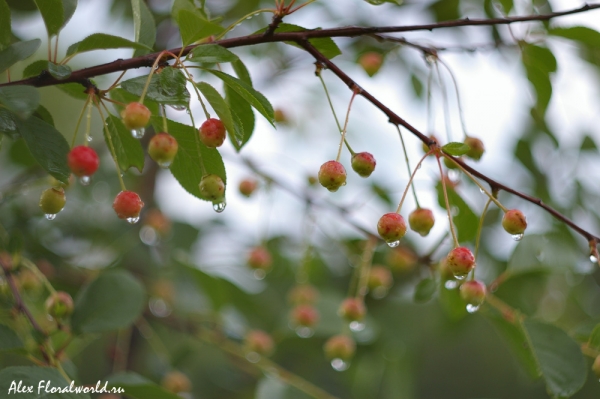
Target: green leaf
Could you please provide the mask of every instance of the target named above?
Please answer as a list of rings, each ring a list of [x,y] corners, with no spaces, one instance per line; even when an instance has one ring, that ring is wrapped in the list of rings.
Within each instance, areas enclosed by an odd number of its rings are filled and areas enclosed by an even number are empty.
[[[86,92],[86,88],[78,83],[68,83],[64,84],[60,84],[55,86],[55,87],[63,92],[68,95],[76,99],[82,100],[86,100],[88,98],[88,94]],[[111,92],[111,98],[112,96],[112,90]]]
[[[70,20],[74,13],[77,7],[77,0],[62,0],[63,4],[63,24],[61,28],[65,26]]]
[[[75,302],[75,309],[71,319],[73,330],[79,333],[97,333],[125,328],[133,323],[140,315],[144,308],[146,296],[143,285],[128,272],[121,270],[106,271],[81,290]]]
[[[415,288],[414,297],[414,301],[418,303],[424,303],[430,301],[433,297],[437,289],[436,281],[430,278],[425,278],[420,281]]]
[[[457,231],[459,242],[467,242],[472,241],[475,239],[479,222],[479,218],[474,213],[469,206],[455,190],[448,187],[447,193],[451,209],[455,207],[453,214],[453,221]],[[442,183],[438,181],[436,188],[438,195],[438,202],[443,209],[446,209],[443,192]]]
[[[225,29],[219,25],[207,20],[197,13],[186,10],[180,10],[177,16],[177,22],[179,26],[183,44],[183,46],[189,45],[199,40],[209,36],[221,33]]]
[[[4,108],[0,107],[0,133],[6,134],[11,137],[18,138],[18,130],[17,126],[15,122],[16,115]]]
[[[598,149],[595,142],[591,136],[589,135],[585,135],[581,143],[580,147],[580,151],[584,151],[588,150],[597,151]]]
[[[171,14],[172,19],[177,20],[180,10],[186,10],[196,15],[201,18],[206,19],[208,18],[207,14],[204,11],[204,0],[201,1],[201,8],[198,8],[193,0],[175,0],[172,5]]]
[[[460,5],[460,0],[437,0],[428,7],[433,12],[436,21],[441,22],[439,21],[455,20],[461,18]]]
[[[121,119],[114,115],[110,115],[106,120],[108,131],[116,152],[119,166],[122,171],[125,171],[131,167],[137,168],[139,172],[142,172],[144,164],[145,156],[144,151],[139,140],[133,137],[131,133],[122,122]],[[106,144],[109,145],[108,137],[106,137],[106,130],[104,132]]]
[[[5,351],[24,348],[24,346],[22,342],[15,332],[6,325],[0,324],[0,351]]]
[[[186,277],[191,277],[196,283],[202,293],[207,296],[211,303],[213,310],[217,311],[227,304],[229,296],[228,293],[231,283],[218,277],[210,275],[192,265],[179,261],[176,262],[178,263],[186,274]]]
[[[51,125],[51,126],[55,126],[53,118],[49,111],[43,106],[41,105],[40,104],[33,114],[36,117]]]
[[[72,72],[71,68],[67,65],[62,65],[53,63],[46,60],[37,60],[31,64],[26,67],[23,72],[23,78],[35,76],[39,76],[42,72],[46,71],[50,73],[53,77],[59,80],[65,79],[69,77]],[[78,86],[82,87],[81,85]]]
[[[87,37],[81,41],[73,44],[67,49],[67,56],[73,56],[80,53],[90,51],[102,49],[132,48],[145,50],[149,52],[153,50],[144,44],[133,42],[127,39],[121,37],[100,33],[96,33]]]
[[[266,97],[264,96],[247,83],[242,80],[217,70],[207,70],[222,80],[227,86],[233,90],[246,101],[249,103],[258,111],[274,126],[274,112],[272,106]]]
[[[461,297],[458,289],[446,289],[442,282],[439,292],[439,298],[440,304],[448,317],[453,320],[459,320],[466,316],[467,314],[465,302]]]
[[[249,72],[247,68],[240,58],[236,61],[232,62],[232,66],[238,78],[246,83],[251,86],[253,86],[252,80]]]
[[[598,324],[593,330],[589,337],[588,342],[588,346],[597,350],[598,351],[600,351],[600,324]]]
[[[61,133],[51,125],[33,116],[26,120],[21,120],[14,117],[14,121],[20,134],[24,139],[31,153],[39,164],[50,174],[62,182],[67,183],[70,175],[70,170],[67,164],[67,155],[70,149],[69,145]]]
[[[190,95],[186,87],[187,81],[184,74],[180,70],[170,67],[162,69],[161,73],[153,75],[145,97],[162,104],[183,106],[188,107],[189,105]],[[146,75],[127,80],[121,83],[121,87],[130,93],[140,97],[147,82],[148,76]]]
[[[186,191],[198,198],[204,200],[201,196],[198,186],[203,175],[201,164],[201,158],[207,174],[217,174],[226,184],[226,176],[224,163],[217,149],[205,147],[199,140],[197,129],[187,125],[167,120],[168,132],[178,141],[178,152],[170,168],[172,174]],[[151,122],[157,131],[162,130],[163,122],[162,117],[152,117]],[[201,157],[198,153],[199,146]]]
[[[370,4],[375,5],[381,5],[387,3],[391,3],[399,5],[403,3],[403,0],[363,0]]]
[[[128,396],[137,399],[182,399],[179,395],[167,391],[151,381],[133,372],[123,372],[109,377],[107,380],[109,387],[122,388]]]
[[[470,149],[470,147],[466,144],[458,142],[450,142],[442,147],[443,151],[450,155],[457,156],[461,156],[467,153]]]
[[[46,391],[46,385],[48,382],[50,388],[68,388],[69,384],[56,368],[46,367],[24,366],[13,366],[0,370],[0,391],[7,395],[6,397],[13,397],[10,395],[15,394],[14,398],[23,399],[88,399],[91,397],[86,393],[51,393]],[[23,386],[32,387],[32,393],[18,393],[14,390],[21,380]],[[38,387],[43,380],[41,388],[38,392]],[[74,385],[73,390],[76,390]]]
[[[207,83],[203,82],[196,84],[196,86],[208,101],[217,114],[219,118],[223,123],[235,147],[239,150],[240,144],[244,137],[244,132],[236,130],[230,110],[228,105],[218,92],[217,90]]]
[[[231,88],[225,85],[226,101],[229,106],[232,117],[234,122],[236,134],[235,138],[230,135],[230,140],[238,152],[248,142],[252,135],[255,124],[255,116],[251,106],[247,101]]]
[[[522,61],[525,68],[528,80],[530,81],[537,95],[536,108],[541,115],[544,115],[551,98],[552,92],[552,86],[550,78],[550,74],[557,70],[557,63],[555,58],[551,51],[547,48],[525,43],[522,46]]]
[[[579,346],[566,332],[552,325],[546,324],[531,319],[527,319],[522,323],[529,340],[532,349],[540,368],[548,390],[553,396],[564,397],[570,397],[582,388],[587,378],[587,365]]]
[[[342,53],[339,48],[331,38],[313,38],[308,41],[322,54],[328,59],[332,59],[341,54]],[[296,32],[308,31],[311,30],[296,25],[285,23],[281,23],[276,30],[275,33]],[[286,44],[291,45],[295,47],[302,48],[297,43],[293,42],[285,42]],[[254,33],[257,34],[263,33],[268,29],[264,28]]]
[[[46,27],[49,37],[56,35],[60,30],[63,26],[65,21],[65,15],[64,8],[62,0],[35,0],[36,5],[40,11]]]
[[[199,63],[226,63],[233,62],[239,60],[239,57],[227,49],[223,47],[216,44],[206,44],[195,47],[192,51],[187,58],[188,61]]]
[[[149,48],[153,48],[156,37],[156,26],[154,18],[151,12],[144,1],[140,0],[131,0],[134,23],[135,41]],[[151,51],[145,49],[137,49],[134,53],[134,57],[144,55]]]
[[[544,271],[564,273],[568,271],[583,272],[577,268],[581,266],[579,261],[580,255],[577,249],[561,235],[526,235],[520,241],[516,247],[509,260],[506,270],[512,274],[523,273],[528,273],[534,271]]]
[[[41,39],[32,39],[34,40],[17,42],[12,44],[0,52],[0,73],[5,71],[17,62],[25,59],[29,57],[34,54],[41,44]]]
[[[563,28],[553,28],[548,30],[548,34],[551,35],[568,39],[578,42],[584,45],[597,48],[600,47],[600,32],[587,27],[579,26]]]
[[[419,78],[413,74],[412,76],[411,74],[411,81],[412,87],[414,92],[417,97],[422,98],[423,96],[424,89],[423,84]]]
[[[0,51],[10,45],[12,36],[11,27],[11,14],[10,9],[8,5],[5,0],[0,0]]]
[[[12,86],[0,87],[0,104],[2,105],[22,119],[26,119],[38,108],[40,97],[38,90],[31,86],[25,86],[20,85],[16,86]]]

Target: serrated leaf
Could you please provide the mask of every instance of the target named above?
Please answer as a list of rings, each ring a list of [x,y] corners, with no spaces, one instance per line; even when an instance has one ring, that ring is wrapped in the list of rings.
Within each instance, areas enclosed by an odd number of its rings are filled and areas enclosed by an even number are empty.
[[[437,289],[437,285],[434,279],[428,278],[423,279],[416,285],[414,295],[414,301],[418,303],[424,303],[430,301],[433,297]]]
[[[88,399],[91,397],[86,393],[72,393],[68,392],[64,393],[58,392],[52,393],[45,389],[47,382],[50,388],[67,388],[68,391],[69,384],[56,368],[46,367],[24,366],[13,366],[0,370],[0,392],[5,393],[9,397],[14,393],[16,398],[23,399]],[[11,386],[14,390],[20,381],[22,382],[22,386],[32,386],[33,393],[17,393],[13,390],[10,392]],[[44,382],[39,390],[38,387],[41,382]]]
[[[234,146],[239,151],[248,142],[252,135],[255,125],[255,116],[250,104],[229,86],[225,86],[226,101],[229,106],[235,127],[236,133],[236,138],[242,137],[240,141],[236,140],[230,136],[230,140]]]
[[[0,323],[0,351],[6,351],[11,350],[20,349],[24,347],[23,343],[14,331],[7,326]]]
[[[266,97],[242,80],[217,70],[207,70],[222,80],[227,86],[233,90],[246,101],[249,103],[258,111],[274,126],[274,112],[272,106]]]
[[[133,372],[124,372],[108,377],[107,381],[109,387],[122,388],[128,396],[137,399],[182,399],[179,395],[167,391],[151,381]]]
[[[201,158],[207,174],[217,174],[226,184],[226,178],[225,167],[220,154],[216,149],[206,147],[200,142],[197,129],[191,126],[186,125],[169,120],[167,120],[168,132],[178,141],[178,152],[170,168],[171,172],[183,188],[191,194],[200,199],[205,200],[201,197],[198,185],[203,175],[201,164]],[[162,130],[163,122],[162,117],[152,117],[151,122],[157,131]],[[198,152],[198,147],[200,150],[200,155]]]
[[[144,1],[140,0],[131,0],[133,14],[135,38],[135,41],[149,48],[153,48],[156,38],[156,26],[154,18],[151,12]],[[133,56],[135,57],[147,54],[151,50],[143,49],[136,49]]]
[[[188,61],[199,63],[226,63],[233,62],[239,60],[239,57],[227,49],[223,47],[216,44],[206,44],[195,47],[192,51],[187,58]]]
[[[5,0],[0,0],[0,51],[10,45],[12,36],[11,27],[11,14],[10,9],[8,5]]]
[[[63,23],[61,27],[61,28],[65,26],[70,20],[74,13],[77,7],[77,0],[62,0],[63,4]]]
[[[16,42],[12,44],[0,52],[0,73],[5,71],[17,62],[25,59],[29,57],[34,54],[41,44],[41,39],[32,39],[34,40]]]
[[[470,149],[470,147],[466,144],[458,142],[452,142],[447,144],[442,147],[443,151],[450,155],[457,156],[461,156],[467,153]]]
[[[249,72],[247,68],[241,59],[239,59],[231,63],[235,73],[239,79],[251,86],[253,86],[252,80]]]
[[[593,330],[589,337],[588,342],[588,346],[597,350],[598,351],[600,351],[600,324],[598,324]]]
[[[71,319],[71,324],[74,331],[78,333],[97,333],[120,329],[129,326],[139,317],[143,310],[146,298],[145,290],[142,284],[129,273],[123,270],[116,270],[103,273],[80,291],[75,303],[75,309]]]
[[[42,72],[47,71],[50,75],[59,80],[65,79],[69,77],[72,72],[71,68],[67,65],[63,65],[50,62],[46,60],[37,60],[31,64],[26,67],[23,72],[23,78],[35,76],[39,76]]]
[[[36,5],[40,11],[46,27],[49,37],[56,35],[60,30],[64,24],[65,18],[64,20],[65,15],[64,8],[62,0],[35,0]]]
[[[201,39],[220,33],[225,29],[219,25],[205,19],[197,13],[186,10],[180,10],[177,16],[177,22],[179,26],[183,44],[183,46],[189,45]]]
[[[159,103],[169,105],[189,106],[190,95],[186,87],[187,81],[184,74],[176,68],[168,67],[163,69],[161,73],[152,75],[150,84],[146,93],[146,98]],[[148,75],[127,80],[121,83],[121,87],[130,93],[139,97],[142,93],[147,81]]]
[[[85,100],[88,98],[88,94],[86,92],[86,88],[78,83],[68,83],[64,84],[56,85],[55,87],[66,94],[73,98],[81,100]],[[112,95],[112,90],[111,93]]]
[[[120,118],[114,115],[110,115],[106,120],[108,130],[117,155],[118,163],[121,170],[125,171],[131,167],[135,167],[138,171],[142,172],[145,158],[144,152],[139,140],[133,137],[131,132],[125,127]],[[110,148],[106,132],[103,128],[106,144]]]
[[[451,208],[455,206],[455,212],[453,212],[453,221],[457,231],[459,242],[468,242],[475,239],[479,222],[479,218],[474,213],[469,206],[455,190],[448,187],[448,197]],[[442,186],[442,182],[438,182],[436,188],[438,195],[438,202],[443,209],[446,209]]]
[[[19,86],[12,86],[0,87],[0,104],[10,111],[14,113],[22,119],[26,119],[38,108],[40,97],[38,90],[31,86],[17,85]]]
[[[69,145],[61,133],[51,125],[38,118],[32,116],[26,120],[22,120],[14,117],[14,121],[20,134],[24,139],[31,153],[38,163],[50,174],[62,182],[67,183],[70,175],[70,170],[67,164],[67,155],[70,150]]]
[[[342,53],[339,48],[331,38],[313,38],[308,41],[322,54],[328,59],[332,59],[341,54]],[[307,31],[311,30],[296,25],[285,23],[281,23],[278,27],[275,32],[280,33],[290,32]],[[286,44],[301,48],[297,43],[293,42],[285,42]],[[264,33],[267,28],[264,28],[254,33],[257,34]],[[317,28],[312,30],[318,30]]]
[[[564,331],[557,327],[529,319],[527,319],[522,323],[541,371],[548,390],[553,396],[562,397],[570,397],[582,388],[587,378],[587,366],[579,345]]]
[[[131,48],[142,49],[148,51],[152,51],[152,49],[144,44],[133,42],[127,39],[120,37],[102,33],[96,33],[87,37],[81,41],[73,44],[67,49],[67,56],[73,56],[80,53],[90,51],[104,49]]]
[[[218,92],[217,90],[207,83],[201,82],[196,84],[196,86],[204,96],[218,115],[219,119],[223,122],[230,137],[233,141],[234,146],[239,150],[242,141],[244,137],[244,132],[236,130],[230,110],[228,105]]]

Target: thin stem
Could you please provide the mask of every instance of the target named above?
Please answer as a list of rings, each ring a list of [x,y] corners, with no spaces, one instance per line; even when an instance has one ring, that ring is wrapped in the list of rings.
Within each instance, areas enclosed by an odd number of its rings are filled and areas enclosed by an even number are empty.
[[[442,186],[444,197],[446,207],[449,223],[454,245],[454,248],[459,247],[459,243],[452,219],[450,206],[448,197],[446,184],[440,161],[438,156],[436,154],[436,159],[439,169]]]
[[[448,96],[447,91],[442,78],[436,58],[434,63],[442,95],[442,101],[444,112],[444,119],[446,127],[446,131],[447,141],[450,142],[452,141],[452,134],[450,117],[449,104]]]
[[[140,97],[139,102],[143,104],[144,99],[150,84],[151,83],[151,79],[156,70],[158,64],[161,60],[163,55],[169,51],[162,51],[156,58],[151,68],[151,70],[146,81],[144,88]],[[175,57],[173,58],[177,59],[179,58]]]
[[[93,106],[91,101],[88,101],[87,109],[86,126],[84,141],[84,146],[88,147],[89,141],[89,137],[91,130],[92,109]]]
[[[164,105],[161,106],[162,114],[163,126],[163,130],[164,132],[168,132],[168,127],[166,115],[166,109]]]
[[[200,140],[199,136],[200,135],[195,133],[196,131],[195,121],[193,117],[193,115],[190,109],[188,107],[188,114],[190,117],[193,129],[194,129],[194,137],[198,154],[199,157],[202,176],[206,176],[207,172],[204,164],[203,159],[201,152]]]
[[[342,134],[343,130],[341,126],[331,100],[329,92],[327,88],[324,80],[321,74],[319,69],[316,74],[320,80],[324,89],[329,105],[333,115],[340,134]],[[351,147],[346,139],[344,139],[344,142],[346,146],[353,157],[355,153]]]
[[[406,148],[400,128],[397,124],[395,126],[398,132],[400,138],[403,151],[404,152],[405,160],[409,175],[411,177],[412,173],[408,156]],[[417,208],[421,208],[418,200],[416,190],[414,184],[414,182],[411,182],[411,187],[414,199],[417,206]]]
[[[90,96],[88,96],[80,113],[80,115],[77,121],[75,129],[72,140],[71,147],[72,149],[75,145],[76,139],[78,132],[86,107],[90,101]]]
[[[458,86],[456,78],[454,74],[448,65],[440,58],[436,59],[444,66],[450,75],[454,85],[457,101],[457,105],[459,112],[459,117],[464,136],[465,138],[468,136],[467,133],[466,125],[464,116],[463,111],[462,103]]]
[[[359,277],[358,286],[356,291],[355,296],[362,301],[364,301],[364,298],[367,292],[367,288],[372,262],[373,257],[377,242],[377,239],[374,237],[370,237],[366,243],[364,248],[360,266],[359,269]]]
[[[404,191],[396,211],[396,213],[400,213],[402,206],[408,192],[409,187],[410,187],[415,176],[417,171],[420,169],[422,163],[426,157],[432,154],[432,151],[429,151],[422,157],[416,166],[413,172],[412,172],[406,187]]]
[[[104,92],[110,92],[113,88],[117,86],[120,81],[126,73],[127,72],[126,70],[122,72],[115,81],[116,82],[113,82],[109,88],[103,91]]]
[[[47,334],[41,327],[35,319],[25,304],[21,296],[13,277],[11,273],[4,270],[5,277],[11,291],[15,300],[15,308],[19,311],[24,314],[31,324],[35,330],[42,334],[42,335],[46,336]]]
[[[200,104],[207,120],[211,118],[211,116],[203,100],[196,83],[188,72],[188,81],[190,81],[197,95]]]
[[[491,199],[488,199],[484,208],[481,215],[479,223],[476,241],[475,252],[475,256],[474,254],[475,259],[477,259],[480,243],[481,235],[483,227],[483,223],[485,218],[486,213],[491,202],[492,202]]]
[[[258,14],[268,12],[274,13],[276,11],[273,9],[260,9],[251,12],[245,15],[230,25],[221,33],[215,37],[215,40],[218,40],[222,38],[230,31],[240,24],[245,20],[250,18]]]
[[[354,90],[351,98],[349,104],[348,109],[346,115],[345,121],[341,136],[341,140],[339,146],[336,161],[339,162],[341,155],[342,150],[345,139],[349,117],[352,105],[355,97],[356,97],[357,92],[358,91]]]
[[[109,112],[108,110],[102,101],[96,102],[96,106],[99,112],[104,128],[110,151],[116,166],[116,170],[118,177],[120,185],[122,191],[126,191],[126,187],[122,178],[117,156],[114,145],[112,141],[112,138],[108,129],[107,123],[102,112],[100,104],[104,107],[108,114]]]
[[[41,281],[42,281],[46,288],[50,293],[51,295],[56,294],[56,290],[54,288],[50,283],[46,277],[38,268],[33,262],[26,258],[22,258],[21,263],[28,269],[34,273],[37,278]]]
[[[428,133],[433,134],[435,127],[434,119],[434,115],[432,109],[432,86],[433,72],[433,68],[428,63],[429,71],[427,80],[426,91],[426,105],[427,125]]]
[[[317,0],[310,0],[305,3],[297,7],[289,12],[288,14],[291,14],[308,5],[312,3]]]
[[[129,327],[118,331],[115,345],[115,349],[113,367],[113,374],[127,370],[127,361],[130,347],[132,331],[132,327]]]
[[[54,53],[53,62],[56,63],[57,59],[58,48],[59,38],[60,32],[58,32],[55,39],[55,44]]]

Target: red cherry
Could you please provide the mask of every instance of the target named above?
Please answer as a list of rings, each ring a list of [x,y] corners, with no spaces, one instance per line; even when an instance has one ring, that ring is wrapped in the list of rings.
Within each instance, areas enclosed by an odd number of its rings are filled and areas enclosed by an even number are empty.
[[[454,275],[458,279],[464,279],[467,275],[475,266],[475,260],[472,252],[468,248],[464,247],[457,247],[452,250],[448,255],[446,259],[446,265],[449,269]]]
[[[479,281],[475,280],[471,280],[463,283],[460,287],[460,295],[467,304],[472,306],[468,308],[474,311],[484,302],[487,292],[486,285]]]
[[[527,222],[525,216],[520,210],[516,209],[512,209],[505,213],[502,221],[502,225],[505,230],[510,234],[517,236],[523,234],[527,226]]]
[[[378,222],[377,227],[378,232],[381,237],[389,246],[394,247],[398,245],[401,238],[405,235],[406,231],[406,224],[404,218],[400,214],[396,213],[386,213],[380,218]]]
[[[356,350],[356,345],[354,340],[350,336],[340,334],[333,336],[327,340],[324,346],[324,350],[325,354],[328,359],[339,359],[347,361],[353,357]]]
[[[127,129],[132,130],[138,130],[144,128],[148,123],[150,119],[151,115],[151,111],[147,107],[142,104],[138,102],[130,102],[121,113],[122,120]]]
[[[346,184],[346,173],[345,169],[342,164],[336,161],[331,160],[324,163],[320,168],[318,175],[318,179],[321,185],[329,190],[329,191],[334,192],[338,190],[342,186]]]
[[[210,148],[220,147],[223,143],[226,137],[226,130],[225,126],[221,120],[214,118],[210,118],[203,123],[199,129],[199,137],[203,144]]]
[[[266,271],[270,269],[272,264],[272,259],[271,255],[267,249],[261,246],[259,246],[252,249],[248,256],[247,263],[249,267],[256,270],[260,269],[261,270]]]
[[[239,185],[239,192],[246,197],[250,197],[255,190],[256,190],[258,186],[258,182],[254,179],[247,178],[247,179],[242,180]]]
[[[128,219],[128,221],[137,222],[139,215],[144,204],[137,193],[130,191],[121,191],[116,197],[113,203],[113,208],[117,214],[120,219]]]
[[[271,336],[267,333],[261,330],[250,330],[246,335],[244,339],[244,346],[247,352],[254,352],[260,355],[266,356],[270,355],[273,351],[274,347],[274,342]]]
[[[167,133],[159,133],[152,137],[148,146],[148,155],[163,168],[168,168],[172,163],[178,151],[178,144],[175,138]]]
[[[374,52],[367,52],[359,57],[358,62],[368,75],[371,77],[378,72],[381,67],[383,63],[383,57],[380,53]]]
[[[410,228],[414,231],[418,233],[422,236],[428,235],[435,222],[434,216],[432,211],[428,209],[424,208],[418,208],[409,215],[409,222]]]
[[[366,177],[370,176],[375,169],[376,165],[376,161],[372,154],[365,152],[353,154],[351,161],[351,165],[353,170],[362,177]]]
[[[73,148],[68,154],[67,161],[69,167],[73,174],[80,177],[93,175],[97,170],[99,166],[99,159],[97,153],[90,147],[80,145]]]
[[[348,321],[359,321],[363,319],[366,313],[366,309],[362,300],[357,298],[352,297],[350,298],[346,298],[342,303],[339,309],[339,315]]]
[[[317,310],[313,306],[309,305],[298,305],[292,310],[291,315],[291,319],[294,324],[298,326],[307,327],[312,327],[317,324],[319,318],[319,314]]]

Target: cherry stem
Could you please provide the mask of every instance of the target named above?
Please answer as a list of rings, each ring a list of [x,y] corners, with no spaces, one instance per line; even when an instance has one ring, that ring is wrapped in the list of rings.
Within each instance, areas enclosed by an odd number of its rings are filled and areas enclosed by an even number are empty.
[[[271,12],[269,13],[274,13],[277,11],[273,9],[260,9],[251,12],[245,15],[230,25],[221,33],[217,36],[216,35],[215,40],[218,40],[225,36],[226,34],[240,24],[245,20],[251,18],[256,15],[262,13]]]
[[[56,35],[55,41],[55,45],[54,52],[53,62],[56,63],[57,59],[58,47],[59,41],[59,37],[60,33],[59,31]]]
[[[25,267],[34,273],[37,278],[41,281],[42,281],[46,288],[50,293],[51,295],[56,294],[56,291],[44,274],[43,274],[33,262],[26,258],[22,258],[21,262],[23,265]]]
[[[361,261],[358,271],[358,285],[357,289],[354,296],[364,302],[364,298],[367,292],[367,288],[375,247],[376,249],[377,240],[375,237],[371,236],[366,243],[363,251],[363,255]]]
[[[446,134],[448,142],[452,142],[452,134],[450,117],[449,104],[448,96],[447,91],[442,78],[436,58],[434,61],[434,64],[439,83],[442,96],[442,101],[444,113],[444,119],[446,127]]]
[[[75,145],[76,140],[81,121],[82,121],[84,113],[86,109],[86,107],[90,101],[90,96],[92,95],[89,95],[86,100],[78,118],[73,136],[71,146],[72,149]]]
[[[448,217],[449,223],[455,249],[459,244],[453,222],[448,197],[446,184],[445,177],[443,173],[441,163],[439,159],[439,155],[436,154],[436,159],[438,166],[440,174],[442,185],[442,189],[444,196],[445,203]]]
[[[148,76],[143,90],[139,100],[139,103],[143,104],[144,99],[148,89],[151,82],[151,79],[156,70],[156,69],[164,54],[168,54],[172,56],[177,60],[180,59],[173,54],[167,51],[162,51],[156,58],[151,68],[151,70]]]
[[[338,150],[336,161],[339,162],[341,155],[342,150],[345,139],[349,117],[353,101],[357,94],[357,90],[353,90],[352,96],[350,100],[346,115],[345,121],[343,129],[341,133],[341,139]]]
[[[110,132],[109,132],[107,123],[105,119],[102,111],[101,106],[105,108],[106,112],[110,114],[108,109],[105,104],[101,101],[96,102],[96,106],[101,117],[106,136],[113,159],[115,163],[117,175],[119,180],[120,186],[122,191],[126,191],[126,187],[122,177],[120,168],[117,156]]]
[[[429,71],[427,80],[426,99],[426,109],[427,117],[428,133],[432,135],[435,128],[435,117],[432,110],[432,93],[431,95],[432,90],[433,70],[429,64]]]
[[[211,118],[211,116],[206,107],[203,101],[200,93],[195,81],[193,81],[191,76],[188,72],[188,80],[191,82],[194,89],[197,95],[199,102],[200,103],[204,113],[207,120]]]
[[[87,109],[86,122],[86,127],[84,141],[84,145],[87,147],[89,143],[89,136],[91,131],[91,127],[92,111],[93,105],[91,101],[88,101]]]
[[[503,212],[507,212],[509,210],[501,204],[495,197],[493,194],[492,194],[482,185],[466,170],[451,156],[443,152],[441,154],[445,157],[450,160],[466,175],[489,197],[489,199],[493,201]]]
[[[127,70],[126,70],[122,72],[109,88],[103,91],[103,92],[107,92],[111,91],[114,87],[116,87],[125,74],[126,74]]]
[[[399,125],[395,125],[396,128],[398,132],[401,143],[405,158],[406,165],[408,170],[409,176],[413,174],[412,173],[406,148],[403,137]],[[418,200],[416,190],[414,184],[414,182],[411,182],[411,187],[413,195],[417,208],[421,208]]]
[[[491,199],[488,199],[485,205],[480,218],[477,235],[476,241],[475,252],[475,259],[477,259],[478,252],[480,244],[481,235],[483,227],[483,223],[485,218],[486,213],[491,203]]]
[[[445,68],[448,72],[452,79],[455,90],[457,101],[457,105],[459,112],[459,117],[461,124],[464,136],[466,138],[468,137],[465,120],[464,116],[463,111],[462,103],[458,86],[456,78],[450,67],[439,57],[437,59]]]
[[[332,103],[329,92],[327,88],[324,80],[321,75],[320,70],[318,67],[316,74],[320,80],[324,89],[329,105],[333,115],[340,134],[342,134],[343,131]],[[355,153],[351,147],[346,139],[343,140],[345,144],[352,156],[356,154]]]
[[[420,168],[422,163],[426,158],[428,156],[432,154],[432,150],[430,150],[423,156],[417,164],[414,170],[411,174],[409,180],[405,189],[402,196],[398,206],[396,210],[396,213],[400,213],[402,206],[408,192],[409,187],[411,186],[414,178],[417,172]]]
[[[168,133],[168,127],[166,115],[166,109],[164,105],[164,103],[161,107],[162,113],[163,127],[163,131],[166,133]]]

